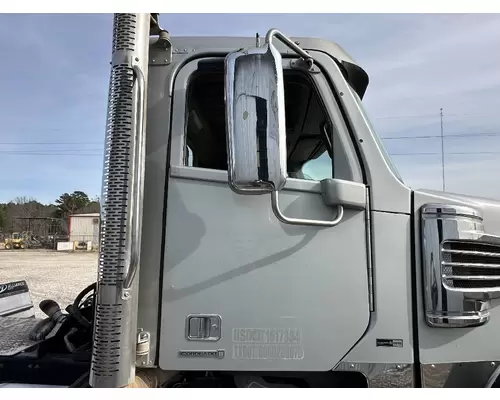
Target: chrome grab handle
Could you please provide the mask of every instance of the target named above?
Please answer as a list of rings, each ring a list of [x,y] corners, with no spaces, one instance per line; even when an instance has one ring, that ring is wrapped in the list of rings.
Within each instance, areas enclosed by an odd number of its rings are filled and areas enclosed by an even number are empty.
[[[317,226],[324,227],[332,227],[337,225],[341,221],[343,217],[344,211],[343,207],[340,205],[337,206],[337,214],[334,220],[330,221],[312,220],[307,219],[291,218],[285,216],[281,211],[279,207],[278,191],[273,191],[271,194],[272,209],[277,219],[284,223],[295,225]]]
[[[132,213],[130,221],[130,264],[123,282],[123,290],[127,290],[131,287],[139,265],[141,245],[142,215],[141,209],[143,202],[143,196],[145,161],[144,117],[145,99],[145,80],[144,75],[140,67],[136,65],[133,69],[138,87],[137,88],[136,131],[135,164],[133,167],[133,188],[132,192],[136,196],[132,196],[133,206],[131,207]]]

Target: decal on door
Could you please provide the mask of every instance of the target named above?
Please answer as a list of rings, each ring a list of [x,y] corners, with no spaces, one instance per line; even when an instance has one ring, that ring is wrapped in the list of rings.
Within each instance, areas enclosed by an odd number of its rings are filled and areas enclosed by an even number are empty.
[[[403,346],[403,340],[401,339],[376,339],[376,346],[379,347],[395,347],[402,348]]]
[[[179,352],[179,356],[182,357],[193,357],[200,358],[198,357],[207,358],[214,358],[221,359],[225,357],[225,350],[220,349],[218,350],[180,350]]]
[[[233,359],[252,360],[302,360],[304,357],[304,351],[301,342],[301,331],[295,328],[235,328],[232,335],[233,343]]]

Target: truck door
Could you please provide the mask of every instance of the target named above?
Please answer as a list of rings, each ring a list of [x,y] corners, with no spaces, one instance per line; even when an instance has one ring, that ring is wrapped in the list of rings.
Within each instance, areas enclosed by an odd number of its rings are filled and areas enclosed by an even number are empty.
[[[241,196],[234,193],[228,185],[224,109],[224,77],[223,58],[192,60],[180,70],[175,79],[172,111],[170,168],[166,205],[167,209],[160,338],[159,365],[165,370],[327,371],[335,367],[363,335],[369,324],[370,314],[367,231],[368,203],[354,206],[345,205],[341,221],[334,227],[323,227],[285,224],[277,219],[271,208],[271,195]],[[292,68],[294,59],[284,59],[288,170],[288,179],[279,199],[281,211],[288,217],[331,221],[336,218],[337,208],[326,206],[321,194],[321,180],[331,178],[353,184],[366,193],[360,166],[344,121],[325,77],[319,70],[312,74]]]

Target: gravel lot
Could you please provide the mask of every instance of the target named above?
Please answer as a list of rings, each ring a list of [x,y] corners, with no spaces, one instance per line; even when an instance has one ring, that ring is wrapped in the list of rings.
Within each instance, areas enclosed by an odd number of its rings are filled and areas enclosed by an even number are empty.
[[[82,252],[72,253],[38,250],[8,250],[0,249],[0,284],[25,279],[30,289],[37,316],[41,317],[45,315],[39,310],[38,305],[43,299],[52,299],[59,303],[62,309],[73,302],[74,298],[87,286],[96,281],[98,256],[97,252]]]

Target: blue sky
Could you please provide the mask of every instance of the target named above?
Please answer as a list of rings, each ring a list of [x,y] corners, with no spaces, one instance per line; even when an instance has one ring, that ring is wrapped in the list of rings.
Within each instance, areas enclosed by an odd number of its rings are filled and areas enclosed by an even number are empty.
[[[394,139],[398,137],[435,136],[440,132],[439,109],[443,108],[444,116],[445,152],[447,191],[500,198],[500,186],[495,183],[494,172],[500,168],[500,54],[500,15],[393,14],[387,15],[340,14],[226,15],[166,14],[161,16],[162,25],[174,36],[254,36],[255,32],[265,33],[270,27],[277,27],[287,35],[320,37],[339,42],[369,74],[371,82],[364,102],[373,122],[404,179],[412,188],[441,188],[440,138]],[[112,24],[112,16],[103,14],[75,15],[26,14],[22,15],[2,14],[0,18],[0,51],[4,56],[0,68],[2,79],[0,103],[3,128],[0,132],[0,201],[8,201],[17,196],[32,196],[43,202],[51,202],[64,192],[82,190],[93,196],[100,194],[102,155],[104,138]]]

